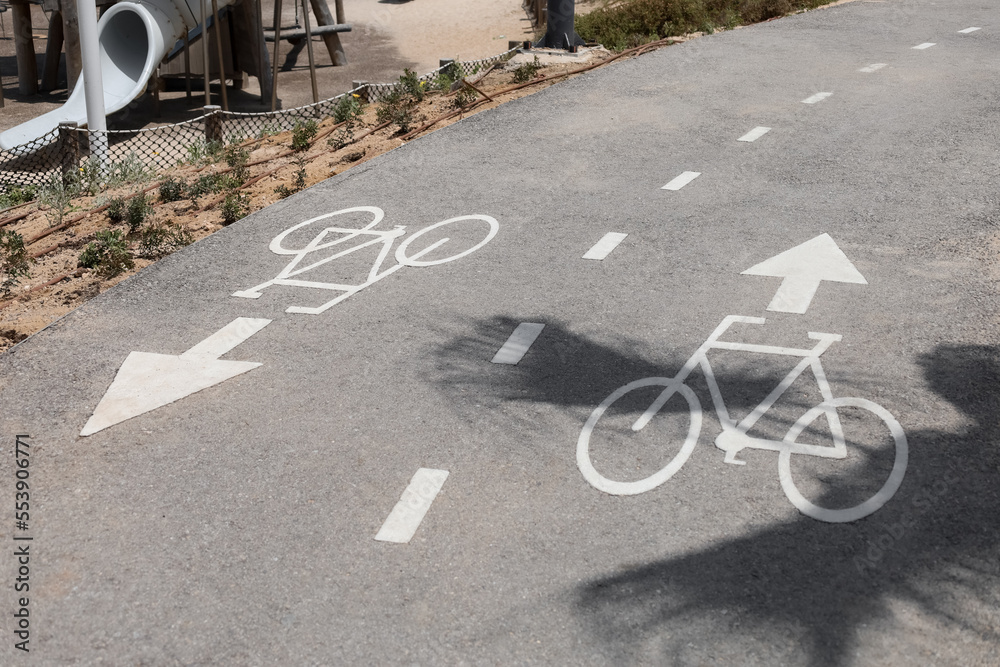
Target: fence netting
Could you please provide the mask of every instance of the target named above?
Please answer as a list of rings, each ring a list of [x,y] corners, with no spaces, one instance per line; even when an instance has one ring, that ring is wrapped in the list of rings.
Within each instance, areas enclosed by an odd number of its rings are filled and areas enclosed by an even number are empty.
[[[133,130],[109,130],[105,132],[108,148],[108,161],[113,164],[133,163],[157,172],[165,171],[194,157],[200,147],[212,140],[234,143],[291,130],[298,124],[332,117],[338,104],[345,95],[358,95],[375,104],[387,96],[402,84],[396,83],[368,83],[335,97],[312,104],[285,110],[255,113],[231,112],[219,110],[183,122]],[[69,171],[79,169],[89,161],[91,140],[99,132],[83,128],[62,126],[35,140],[10,150],[0,150],[0,189],[21,186],[43,187]],[[494,56],[474,61],[457,61],[446,64],[420,77],[420,81],[434,83],[442,77],[454,80],[475,75],[512,57],[517,48]]]

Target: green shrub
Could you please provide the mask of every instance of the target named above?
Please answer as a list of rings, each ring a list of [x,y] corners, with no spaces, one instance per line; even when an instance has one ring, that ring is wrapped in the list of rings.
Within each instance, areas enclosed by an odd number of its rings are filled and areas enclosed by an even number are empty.
[[[234,223],[249,214],[249,197],[245,194],[238,192],[230,192],[225,198],[222,204],[221,209],[224,225],[229,225]]]
[[[248,150],[234,145],[230,145],[225,150],[225,160],[227,164],[231,169],[227,179],[226,188],[231,189],[242,185],[249,179],[249,171],[248,166],[250,154]]]
[[[29,264],[35,261],[28,255],[23,238],[20,234],[11,230],[0,229],[0,277],[0,295],[7,297],[15,286],[19,284],[20,280],[30,276]]]
[[[193,240],[189,233],[172,225],[151,225],[141,230],[139,237],[139,256],[146,258],[158,258],[190,244]]]
[[[304,123],[297,121],[292,131],[292,149],[298,151],[303,151],[308,149],[312,140],[316,135],[318,131],[318,125],[314,120],[310,120]]]
[[[94,269],[97,274],[104,278],[111,278],[134,268],[134,262],[126,241],[124,232],[117,230],[105,230],[96,233],[94,241],[89,243],[80,255],[78,263],[79,267]]]
[[[130,233],[135,233],[143,224],[152,212],[152,207],[145,193],[140,193],[129,199],[126,214],[126,222]]]
[[[533,80],[541,68],[541,63],[536,55],[532,63],[524,63],[514,69],[514,81],[517,83],[524,83]]]
[[[36,188],[33,186],[12,186],[0,194],[0,208],[7,208],[33,201],[36,197]]]
[[[224,179],[222,175],[218,174],[208,174],[200,177],[192,184],[187,189],[187,195],[193,199],[209,194],[213,194],[221,191],[224,187]]]
[[[803,9],[809,9],[825,4],[831,0],[629,0],[576,17],[576,30],[585,40],[599,42],[609,49],[619,51],[663,38],[695,32],[712,32],[718,28],[732,28],[741,24],[755,23]]]
[[[177,201],[183,197],[184,191],[183,182],[168,176],[160,185],[158,190],[161,202],[167,203]]]
[[[114,197],[107,203],[107,214],[111,223],[118,224],[124,222],[128,208],[126,200],[120,197]]]
[[[404,90],[404,95],[409,96],[415,104],[423,101],[425,93],[426,82],[420,80],[416,73],[407,68],[404,68],[404,73],[399,79],[399,86]]]
[[[457,91],[453,103],[453,107],[460,109],[467,107],[477,101],[480,95],[472,88],[467,86],[464,86]]]
[[[345,123],[350,124],[358,120],[363,112],[364,104],[359,95],[351,93],[343,95],[334,108],[333,116],[335,123]]]
[[[395,87],[391,92],[382,98],[376,111],[376,119],[379,124],[388,123],[396,124],[401,132],[405,133],[409,131],[415,120],[412,107],[413,103],[411,99],[401,87]]]

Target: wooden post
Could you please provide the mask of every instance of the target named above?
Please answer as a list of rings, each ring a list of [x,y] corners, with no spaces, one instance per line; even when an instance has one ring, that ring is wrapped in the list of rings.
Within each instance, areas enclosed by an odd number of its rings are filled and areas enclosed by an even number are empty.
[[[346,23],[346,22],[343,4],[343,0],[335,0],[336,20],[338,24],[342,24]]]
[[[52,13],[49,23],[48,34],[42,79],[40,89],[47,92],[56,89],[63,41],[63,27],[61,14],[57,11]]]
[[[225,64],[223,56],[221,29],[219,18],[217,0],[211,0],[212,4],[214,34],[216,43],[216,51],[218,62],[222,103],[223,110],[228,111],[228,105],[226,85],[226,79]]]
[[[275,0],[274,13],[274,24],[275,34],[274,47],[272,84],[271,99],[271,110],[273,113],[276,109],[278,82],[277,75],[278,71],[281,24],[281,16],[282,0]]]
[[[12,0],[12,8],[15,46],[18,74],[19,92],[23,95],[35,95],[38,91],[38,79],[37,66],[32,33],[32,23],[29,3],[25,0]]]
[[[77,122],[61,122],[58,127],[58,134],[59,150],[61,161],[61,171],[64,183],[68,185],[75,176],[80,164],[80,148]]]
[[[313,104],[318,103],[319,100],[316,74],[310,22],[308,8],[306,5],[306,0],[302,0],[301,4],[303,12],[304,27],[306,34],[307,49],[312,90],[313,100]]]
[[[338,33],[327,33],[322,36],[332,61],[335,66],[343,66],[348,64],[347,58],[339,37]],[[325,0],[310,0],[316,19],[317,24],[321,26],[334,25],[334,19]],[[341,0],[337,0],[336,5],[338,14],[338,22],[342,22],[343,9]]]
[[[72,91],[82,70],[82,60],[79,33],[79,26],[77,5],[75,0],[64,0],[60,3],[63,26],[64,48],[66,54],[67,90]]]
[[[207,105],[202,108],[206,115],[205,136],[206,142],[223,142],[223,135],[221,119],[221,108],[217,105]]]

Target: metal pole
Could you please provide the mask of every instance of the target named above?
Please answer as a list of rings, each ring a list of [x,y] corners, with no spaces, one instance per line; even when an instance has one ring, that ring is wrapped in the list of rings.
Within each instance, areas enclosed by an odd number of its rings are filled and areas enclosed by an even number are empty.
[[[207,18],[208,14],[207,7],[207,0],[201,0],[200,6],[201,10],[201,36],[202,48],[203,70],[204,88],[205,106],[211,106],[209,76],[210,78],[210,68]]]
[[[107,160],[108,144],[104,92],[97,27],[97,12],[95,0],[77,0],[77,4],[82,60],[82,73],[89,131],[91,159],[95,161],[98,167],[98,173],[102,173]]]
[[[309,14],[308,8],[305,0],[301,0],[306,38],[313,98],[313,104],[318,103],[319,100],[312,41]]]
[[[558,49],[571,50],[575,47],[584,45],[584,41],[575,31],[574,21],[575,17],[575,0],[548,0],[548,8],[546,18],[547,27],[545,36],[535,46]]]
[[[278,80],[278,60],[280,40],[282,0],[275,0],[274,19],[274,31],[275,29],[273,68],[271,102],[271,112],[276,111]]]
[[[184,64],[185,72],[186,94],[186,99],[190,101],[192,94],[190,60],[189,35],[187,28],[185,26],[184,33]]]
[[[224,111],[228,111],[228,104],[226,86],[226,76],[222,45],[220,25],[218,10],[217,0],[212,0],[213,22],[213,26],[215,35],[217,56],[220,79],[220,85],[222,101],[222,107]]]

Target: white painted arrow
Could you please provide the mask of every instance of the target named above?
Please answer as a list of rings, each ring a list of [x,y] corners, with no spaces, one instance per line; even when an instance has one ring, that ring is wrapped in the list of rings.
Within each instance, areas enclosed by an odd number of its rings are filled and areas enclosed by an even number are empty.
[[[179,356],[139,352],[131,352],[120,368],[114,380],[80,434],[87,436],[113,425],[168,404],[258,367],[261,363],[219,360],[218,357],[228,352],[268,325],[272,320],[240,317],[235,320]]]
[[[821,282],[826,281],[861,284],[869,284],[828,234],[825,233],[777,255],[744,271],[741,275],[755,275],[785,278],[768,307],[768,311],[805,314]]]

